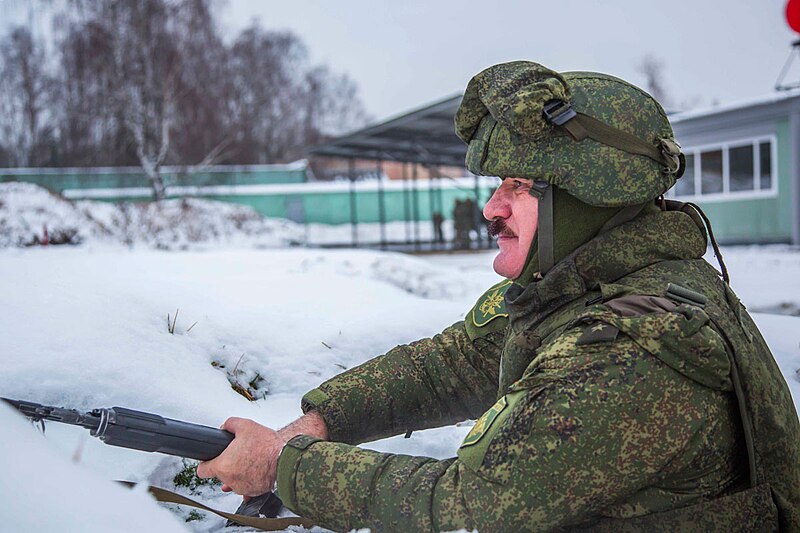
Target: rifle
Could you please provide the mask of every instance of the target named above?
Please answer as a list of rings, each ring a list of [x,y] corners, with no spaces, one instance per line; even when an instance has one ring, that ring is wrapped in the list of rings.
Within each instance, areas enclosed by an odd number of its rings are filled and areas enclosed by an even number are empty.
[[[154,452],[206,461],[218,456],[231,443],[234,435],[224,430],[163,417],[159,415],[120,407],[94,409],[88,412],[44,405],[28,401],[0,398],[33,421],[43,424],[45,420],[79,426],[89,429],[91,435],[110,445],[150,452]]]
[[[120,407],[94,409],[87,412],[0,397],[5,402],[33,421],[43,424],[45,420],[79,426],[88,429],[91,435],[110,445],[206,461],[218,456],[233,441],[234,435],[224,430],[163,417],[159,415]],[[283,530],[294,524],[312,528],[312,523],[300,518],[275,518],[282,507],[282,502],[276,495],[270,492],[242,503],[235,513],[221,512],[177,494],[151,486],[150,491],[159,501],[190,505],[213,512],[228,519],[228,525],[246,525],[269,531]]]

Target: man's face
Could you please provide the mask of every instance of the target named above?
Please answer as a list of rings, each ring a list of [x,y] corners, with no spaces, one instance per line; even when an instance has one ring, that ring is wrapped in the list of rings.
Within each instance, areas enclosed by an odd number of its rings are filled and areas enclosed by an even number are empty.
[[[497,241],[500,251],[494,260],[493,267],[498,274],[504,277],[514,279],[521,275],[537,228],[538,220],[538,199],[529,193],[533,180],[518,178],[504,178],[500,186],[494,193],[483,209],[483,214],[486,219],[491,221],[489,232],[498,237]]]

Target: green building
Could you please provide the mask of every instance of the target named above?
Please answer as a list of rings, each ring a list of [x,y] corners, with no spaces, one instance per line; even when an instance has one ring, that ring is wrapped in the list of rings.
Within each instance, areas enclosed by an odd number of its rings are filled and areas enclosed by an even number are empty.
[[[791,90],[733,104],[670,115],[670,121],[687,157],[687,171],[668,195],[673,199],[698,203],[711,219],[716,237],[723,243],[785,243],[800,244],[800,90]]]

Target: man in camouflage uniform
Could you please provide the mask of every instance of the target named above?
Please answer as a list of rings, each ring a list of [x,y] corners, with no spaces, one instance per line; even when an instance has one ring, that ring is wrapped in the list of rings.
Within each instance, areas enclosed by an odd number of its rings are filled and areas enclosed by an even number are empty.
[[[466,165],[473,173],[506,177],[483,211],[500,237],[495,269],[509,279],[490,288],[465,318],[434,337],[400,347],[329,380],[303,397],[304,417],[279,432],[236,418],[225,423],[237,437],[222,456],[199,467],[198,474],[220,477],[226,489],[253,496],[269,489],[277,475],[278,492],[291,510],[335,531],[368,526],[374,531],[445,531],[463,528],[491,532],[585,530],[600,531],[800,531],[800,425],[786,385],[761,335],[724,278],[702,259],[708,241],[701,211],[658,198],[679,178],[684,163],[663,110],[649,95],[622,81],[602,74],[577,72],[559,74],[532,62],[517,62],[493,66],[471,79],[456,118],[456,132],[469,146]],[[453,459],[441,460],[366,451],[355,444],[414,430],[450,424],[467,418],[478,419]]]

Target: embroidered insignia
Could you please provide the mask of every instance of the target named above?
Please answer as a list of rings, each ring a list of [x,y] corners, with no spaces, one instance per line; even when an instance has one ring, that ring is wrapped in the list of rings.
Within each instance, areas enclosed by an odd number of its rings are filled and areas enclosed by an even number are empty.
[[[484,300],[480,307],[480,311],[485,315],[496,315],[496,308],[499,308],[503,300],[503,296],[499,294],[499,290],[495,290],[493,293]]]
[[[475,424],[462,443],[461,447],[468,446],[477,443],[485,433],[492,423],[497,417],[507,406],[507,400],[505,396],[503,396],[485,413],[477,420]]]
[[[584,328],[583,332],[577,339],[575,344],[578,346],[586,345],[603,342],[610,342],[616,340],[619,333],[619,329],[612,325],[602,322],[594,322]]]
[[[511,280],[504,280],[504,281],[490,288],[481,298],[472,311],[472,315],[473,323],[479,327],[483,326],[495,318],[500,317],[507,317],[508,313],[506,312],[504,296],[508,288],[514,282]]]

